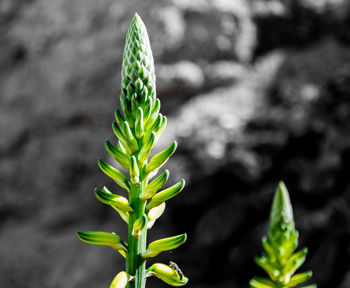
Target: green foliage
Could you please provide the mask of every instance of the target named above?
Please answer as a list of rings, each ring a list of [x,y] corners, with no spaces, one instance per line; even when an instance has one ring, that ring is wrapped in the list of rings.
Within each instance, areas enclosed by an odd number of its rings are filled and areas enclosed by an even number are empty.
[[[122,254],[126,259],[126,270],[117,274],[109,288],[123,288],[127,286],[131,288],[145,288],[146,277],[155,276],[173,286],[181,286],[187,283],[188,279],[179,272],[180,270],[167,265],[158,263],[154,264],[146,271],[145,265],[148,258],[153,257],[164,251],[175,249],[186,241],[186,234],[162,239],[153,242],[146,248],[147,229],[151,228],[156,220],[161,216],[165,209],[165,202],[181,192],[185,184],[183,180],[168,188],[158,192],[166,182],[170,173],[166,170],[155,179],[151,180],[174,152],[176,148],[176,141],[167,148],[147,161],[151,151],[166,126],[166,117],[160,114],[160,101],[156,97],[156,88],[153,58],[146,28],[140,17],[135,13],[128,31],[123,57],[120,102],[121,100],[122,113],[118,110],[114,111],[116,121],[112,123],[112,128],[118,140],[115,146],[107,140],[105,144],[106,151],[124,168],[129,171],[129,177],[125,176],[122,172],[100,159],[98,161],[99,168],[120,186],[128,192],[129,199],[112,193],[105,186],[100,190],[95,187],[94,194],[99,201],[114,208],[128,225],[128,245],[117,234],[102,232],[78,232],[78,237],[83,241],[90,244],[109,246]]]
[[[256,257],[255,262],[268,274],[269,278],[255,277],[250,281],[250,288],[285,288],[294,287],[307,281],[312,277],[312,271],[302,273],[294,274],[297,269],[304,263],[307,252],[307,247],[295,253],[298,245],[298,232],[295,228],[294,223],[292,207],[287,189],[283,182],[280,182],[276,190],[272,206],[270,217],[270,223],[268,235],[261,240],[265,251],[261,257]],[[316,288],[316,285],[311,285],[303,288]]]

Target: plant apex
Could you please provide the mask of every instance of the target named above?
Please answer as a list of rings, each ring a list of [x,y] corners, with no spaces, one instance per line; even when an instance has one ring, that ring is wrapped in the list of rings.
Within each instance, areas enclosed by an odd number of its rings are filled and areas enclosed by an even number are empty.
[[[270,219],[270,229],[271,229],[281,222],[286,223],[294,222],[293,216],[293,212],[289,194],[287,189],[283,181],[280,181],[276,190],[275,193],[271,210]]]

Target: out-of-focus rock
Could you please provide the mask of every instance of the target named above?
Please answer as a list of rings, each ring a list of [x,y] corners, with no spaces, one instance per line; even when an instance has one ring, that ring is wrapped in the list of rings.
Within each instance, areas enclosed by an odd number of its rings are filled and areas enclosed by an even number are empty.
[[[177,107],[186,100],[191,97],[197,94],[204,88],[205,80],[202,69],[199,66],[192,62],[186,61],[182,61],[174,64],[164,65],[165,64],[156,66],[157,76],[157,91],[159,96],[162,101],[162,107],[165,109],[162,111],[167,111],[173,107]]]
[[[275,0],[271,1],[267,0],[254,0],[252,3],[252,8],[257,29],[257,33],[258,43],[255,50],[255,56],[261,55],[273,49],[281,47],[297,47],[304,46],[326,37],[333,36],[346,43],[349,43],[350,36],[349,32],[350,14],[350,6],[348,1],[341,0],[337,1],[329,0],[320,1],[298,0],[287,1]]]
[[[217,1],[199,0],[193,1],[171,0],[174,4],[180,7],[183,12],[187,24],[187,28],[185,36],[186,42],[176,55],[181,59],[202,59],[206,61],[212,61],[218,59],[228,58],[237,59],[243,62],[250,62],[254,48],[256,44],[256,37],[255,27],[252,21],[249,5],[246,1],[231,1],[223,0]]]
[[[227,61],[216,61],[205,66],[204,70],[206,81],[206,87],[216,87],[225,86],[231,84],[244,78],[245,74],[246,74],[248,69],[242,65],[237,62]]]

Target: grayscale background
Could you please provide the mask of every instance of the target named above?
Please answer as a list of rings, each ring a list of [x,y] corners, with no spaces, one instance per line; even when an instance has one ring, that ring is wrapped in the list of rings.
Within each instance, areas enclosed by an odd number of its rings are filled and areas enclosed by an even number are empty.
[[[294,210],[296,226],[300,233],[300,247],[309,247],[308,259],[300,271],[312,269],[314,273],[313,282],[320,288],[350,288],[350,0],[344,0],[152,0],[0,0],[0,288],[89,288],[108,287],[112,279],[125,266],[122,257],[109,248],[87,245],[78,240],[75,234],[77,230],[113,231],[125,238],[127,226],[109,207],[97,201],[93,195],[93,188],[105,185],[116,193],[123,193],[97,168],[98,157],[111,161],[104,149],[104,139],[115,140],[111,127],[114,109],[119,106],[120,71],[125,34],[134,13],[138,12],[148,28],[156,64],[158,98],[162,101],[162,113],[168,116],[168,126],[156,151],[177,140],[179,148],[167,165],[171,173],[169,185],[183,178],[188,182],[185,191],[168,203],[166,212],[149,232],[149,241],[186,232],[189,238],[185,245],[171,253],[165,253],[151,261],[175,261],[190,279],[188,288],[247,288],[250,277],[264,274],[252,259],[262,252],[261,237],[267,233],[269,212],[274,190],[279,180],[284,180],[289,189]],[[148,280],[148,287],[158,288],[167,286],[158,279]]]

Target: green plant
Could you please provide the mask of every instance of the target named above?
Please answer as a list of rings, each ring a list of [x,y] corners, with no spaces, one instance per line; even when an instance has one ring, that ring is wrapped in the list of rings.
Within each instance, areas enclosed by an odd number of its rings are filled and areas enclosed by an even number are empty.
[[[312,275],[311,271],[301,273],[293,275],[298,268],[304,263],[307,252],[307,247],[295,253],[294,252],[298,245],[298,232],[295,228],[292,208],[289,195],[286,187],[284,183],[280,182],[275,192],[270,217],[270,223],[268,237],[262,238],[262,243],[265,250],[261,257],[256,257],[255,262],[266,271],[270,278],[254,277],[250,282],[250,288],[287,288],[296,286],[304,283],[310,279]],[[316,288],[316,285],[310,285],[303,288]]]
[[[107,139],[105,143],[106,151],[117,160],[121,166],[129,171],[129,179],[122,173],[99,158],[98,164],[102,171],[128,192],[129,199],[113,194],[105,186],[101,190],[95,189],[94,194],[98,200],[113,207],[128,225],[128,245],[117,234],[93,231],[89,232],[78,232],[78,237],[83,241],[90,244],[105,245],[117,250],[120,254],[126,258],[126,270],[117,274],[109,287],[114,288],[118,287],[141,288],[145,287],[146,277],[156,276],[168,284],[175,286],[181,286],[186,284],[188,280],[174,265],[167,265],[159,263],[154,264],[146,270],[146,260],[157,255],[162,252],[177,248],[186,241],[186,234],[184,234],[155,241],[146,246],[147,231],[162,214],[165,208],[165,202],[181,192],[185,184],[184,179],[168,188],[158,192],[168,179],[169,173],[167,169],[155,179],[149,182],[175,151],[177,142],[172,143],[168,148],[156,155],[148,161],[151,149],[156,143],[166,126],[166,117],[159,113],[160,101],[156,97],[155,75],[153,57],[146,28],[140,17],[135,14],[128,30],[123,57],[122,69],[121,92],[120,98],[123,114],[118,110],[114,111],[116,120],[112,125],[113,130],[118,139],[117,146],[113,146]]]

